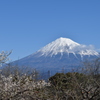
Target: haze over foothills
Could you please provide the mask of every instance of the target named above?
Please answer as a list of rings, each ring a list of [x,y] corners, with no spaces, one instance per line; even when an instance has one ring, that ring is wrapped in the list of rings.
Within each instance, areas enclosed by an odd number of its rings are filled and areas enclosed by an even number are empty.
[[[35,52],[43,47],[49,43],[55,40],[60,37],[69,38],[76,42],[80,44],[91,45],[95,46],[96,50],[100,52],[100,5],[100,1],[98,0],[49,0],[0,0],[0,52],[3,51],[8,51],[12,50],[13,51],[11,55],[9,56],[11,60],[16,60],[24,57]]]

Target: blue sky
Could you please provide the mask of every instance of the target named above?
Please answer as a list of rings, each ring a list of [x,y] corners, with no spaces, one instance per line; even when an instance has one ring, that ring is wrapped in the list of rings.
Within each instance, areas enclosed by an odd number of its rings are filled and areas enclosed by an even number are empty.
[[[81,44],[90,45],[90,44],[95,45],[96,49],[100,49],[100,0],[0,0],[0,52],[4,50],[4,51],[8,51],[13,50],[12,54],[10,55],[10,59],[15,60],[19,59],[33,53],[38,50],[42,47],[60,37],[64,37],[69,38]]]

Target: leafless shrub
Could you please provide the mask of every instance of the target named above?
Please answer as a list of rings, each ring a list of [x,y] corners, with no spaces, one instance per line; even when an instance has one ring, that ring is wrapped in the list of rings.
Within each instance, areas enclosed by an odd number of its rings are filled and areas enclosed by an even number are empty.
[[[13,51],[7,52],[2,51],[0,54],[0,66],[3,62],[4,63],[9,60],[8,57],[11,53]]]

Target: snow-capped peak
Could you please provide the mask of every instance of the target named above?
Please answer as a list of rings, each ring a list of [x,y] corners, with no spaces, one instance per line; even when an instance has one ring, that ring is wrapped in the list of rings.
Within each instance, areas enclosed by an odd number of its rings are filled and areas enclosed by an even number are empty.
[[[47,45],[38,51],[39,52],[43,53],[41,54],[47,56],[47,55],[51,56],[54,55],[58,55],[56,54],[61,53],[62,56],[64,52],[65,53],[69,53],[67,54],[72,53],[75,54],[73,55],[80,54],[81,56],[86,55],[97,55],[95,56],[99,55],[98,52],[94,51],[96,50],[91,49],[91,46],[82,45],[76,42],[75,42],[72,40],[68,38],[64,38],[63,37],[59,38],[52,42]]]
[[[72,46],[73,45],[74,46],[81,45],[77,43],[68,38],[64,38],[62,37],[58,39],[51,43],[55,43],[53,42],[57,43],[61,43],[59,44],[65,46],[67,45],[68,46]]]

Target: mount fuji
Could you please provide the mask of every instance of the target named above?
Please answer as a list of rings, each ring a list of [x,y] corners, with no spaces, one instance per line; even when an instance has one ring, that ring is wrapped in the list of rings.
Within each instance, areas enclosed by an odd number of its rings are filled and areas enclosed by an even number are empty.
[[[52,42],[48,44],[47,45],[36,52],[28,56],[13,62],[13,64],[17,64],[19,66],[27,66],[43,72],[51,71],[53,73],[59,72],[63,69],[68,71],[74,69],[75,69],[81,66],[82,62],[87,59],[93,59],[99,57],[100,54],[96,51],[95,50],[92,45],[88,46],[85,45],[81,44],[80,44],[68,38],[64,38],[62,37],[60,38],[59,38]]]

